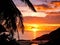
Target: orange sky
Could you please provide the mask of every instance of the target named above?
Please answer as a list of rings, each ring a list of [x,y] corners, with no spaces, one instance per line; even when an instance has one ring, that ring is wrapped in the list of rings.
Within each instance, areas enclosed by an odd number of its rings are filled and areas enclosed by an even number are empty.
[[[24,27],[25,25],[25,30],[32,31],[52,31],[58,28],[59,26],[60,28],[60,24],[25,24]]]
[[[60,27],[60,21],[59,21],[60,20],[60,15],[58,15],[56,14],[56,15],[52,15],[52,14],[48,15],[46,17],[31,17],[31,16],[26,16],[26,17],[24,17],[24,25],[25,25],[25,30],[32,31],[33,29],[31,29],[33,26],[35,29],[38,28],[37,31],[52,31],[52,30],[55,30],[56,28]],[[34,26],[34,24],[37,24]],[[35,26],[38,25],[38,27]],[[42,26],[40,26],[41,24]],[[60,14],[60,13],[57,13]],[[52,24],[50,25],[50,24]],[[30,24],[30,25],[29,25]],[[45,25],[44,24],[45,24]],[[47,25],[48,24],[48,25]],[[55,24],[55,25],[54,25]],[[28,25],[28,26],[27,25]],[[31,26],[32,25],[32,26]],[[53,25],[54,25],[54,26]]]
[[[45,17],[31,17],[31,16],[24,17],[24,25],[25,25],[25,30],[32,30],[31,28],[34,27],[36,28],[36,25],[38,25],[38,27],[39,29],[37,31],[41,30],[40,31],[43,30],[44,31],[45,30],[45,31],[50,31],[51,30],[51,31],[57,28],[60,27],[60,21],[59,20],[60,20],[60,15],[55,15],[55,16],[54,15],[52,16],[52,15],[49,15]],[[37,24],[34,26],[34,24]],[[41,24],[42,26],[40,26]],[[46,24],[44,25],[44,24]],[[50,25],[50,24],[52,24]],[[27,26],[27,25],[29,25]],[[33,25],[31,26],[31,25]],[[30,24],[30,25],[29,24]],[[47,24],[48,24],[48,25]],[[55,24],[55,25],[54,25]],[[53,25],[54,25],[54,26]]]
[[[37,10],[37,12],[33,12],[33,11],[31,11],[31,9],[28,8],[27,6],[23,6],[21,7],[21,6],[18,6],[18,8],[20,11],[22,11],[23,17],[24,20],[23,20],[24,22],[25,29],[26,31],[32,31],[33,30],[36,29],[37,31],[51,31],[57,28],[60,27],[60,2],[57,2],[55,3],[56,2],[52,3],[53,5],[51,5],[51,3],[49,3],[47,5],[34,5],[34,8]],[[36,25],[34,25],[35,23]],[[40,26],[41,24],[42,26]],[[35,27],[38,26],[38,27]],[[47,25],[47,24],[49,24]],[[31,25],[33,25],[31,26]],[[49,6],[50,5],[50,6]],[[53,7],[54,6],[54,7]],[[49,25],[49,26],[48,25]],[[54,26],[53,26],[54,25]]]

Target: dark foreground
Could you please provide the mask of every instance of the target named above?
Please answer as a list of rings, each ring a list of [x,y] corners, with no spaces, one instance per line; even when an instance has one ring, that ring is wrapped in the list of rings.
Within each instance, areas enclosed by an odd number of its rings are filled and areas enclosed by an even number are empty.
[[[58,28],[50,33],[46,35],[46,34],[40,37],[33,40],[17,40],[11,37],[11,35],[5,33],[6,31],[6,30],[1,24],[0,26],[0,45],[29,45],[33,44],[44,45],[60,45],[60,28]]]

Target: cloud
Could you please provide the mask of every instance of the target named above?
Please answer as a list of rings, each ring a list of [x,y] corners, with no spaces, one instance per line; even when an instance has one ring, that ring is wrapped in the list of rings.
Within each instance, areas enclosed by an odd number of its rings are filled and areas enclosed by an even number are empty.
[[[13,2],[14,2],[16,6],[25,6],[27,5],[23,2],[19,0],[13,0]]]
[[[46,4],[48,4],[44,1],[40,0],[30,0],[34,6],[35,5]]]
[[[32,2],[32,4],[34,4],[34,5],[39,5],[39,4],[47,4],[47,2],[51,2],[51,1],[60,1],[60,0],[30,0]],[[13,0],[16,5],[22,5],[22,4],[25,4],[21,2],[20,0]],[[47,1],[47,2],[46,1]]]
[[[34,24],[32,23],[42,24],[40,23],[44,24],[42,23],[53,24],[60,24],[60,15],[56,16],[52,16],[48,15],[47,17],[29,17],[31,16],[27,17],[24,17],[24,23],[31,23]]]

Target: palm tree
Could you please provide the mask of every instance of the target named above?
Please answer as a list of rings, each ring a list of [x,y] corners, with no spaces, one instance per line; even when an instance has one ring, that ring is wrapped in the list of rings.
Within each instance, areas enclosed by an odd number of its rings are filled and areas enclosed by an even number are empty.
[[[19,20],[20,24],[20,25],[22,29],[22,34],[24,32],[24,28],[22,15],[20,11],[19,11],[15,5],[12,0],[0,0],[0,21],[2,24],[5,20],[4,26],[5,24],[6,28],[8,28],[12,35],[13,37],[14,32],[12,31],[16,31],[17,28],[16,23],[16,18],[19,17],[20,21]]]
[[[32,10],[32,11],[36,12],[35,8],[34,7],[30,1],[28,0],[19,0],[26,3]]]
[[[22,33],[24,33],[24,28],[22,15],[21,13],[15,5],[13,1],[11,0],[0,0],[0,23],[3,23],[6,27],[6,29],[7,27],[12,35],[13,38],[14,32],[15,31],[17,30],[16,21],[16,18],[19,17],[19,20],[21,21],[19,21],[21,29],[22,29]],[[36,11],[33,6],[31,2],[29,0],[21,0],[24,2],[25,1],[25,4],[26,2],[28,6],[35,12],[36,12]],[[18,32],[19,31],[17,31],[17,32]],[[18,38],[19,38],[19,37],[18,36]]]

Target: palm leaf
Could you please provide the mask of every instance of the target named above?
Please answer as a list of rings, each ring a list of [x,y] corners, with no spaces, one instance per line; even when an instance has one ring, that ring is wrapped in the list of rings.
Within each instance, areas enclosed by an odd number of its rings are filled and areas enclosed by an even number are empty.
[[[34,7],[30,1],[28,0],[20,0],[22,1],[26,3],[27,3],[28,7],[29,6],[35,13],[36,11]]]
[[[7,28],[11,28],[11,26],[13,30],[16,31],[17,27],[16,26],[16,17],[19,16],[21,24],[20,24],[22,28],[22,30],[24,30],[23,26],[24,28],[23,24],[23,20],[22,22],[23,18],[21,17],[22,15],[20,11],[19,11],[15,5],[12,0],[1,0],[0,3],[0,7],[1,5],[0,10],[0,17],[3,17],[1,18],[0,19],[1,20],[2,19],[6,20],[5,26],[6,24]]]

